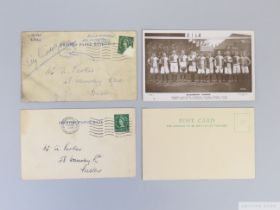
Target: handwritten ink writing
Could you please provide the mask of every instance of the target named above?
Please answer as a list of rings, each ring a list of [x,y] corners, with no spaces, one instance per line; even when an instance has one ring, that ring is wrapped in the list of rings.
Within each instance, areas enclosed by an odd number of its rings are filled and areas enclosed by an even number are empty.
[[[77,170],[78,170],[82,173],[101,173],[102,169],[98,165],[103,156],[101,154],[87,155],[81,154],[82,148],[77,145],[69,143],[65,144],[59,145],[55,145],[47,144],[42,147],[42,151],[48,153],[53,153],[58,155],[56,160],[58,164],[62,166],[71,164],[69,165],[77,166]]]
[[[70,145],[70,143],[67,143],[64,147],[64,149],[62,150],[67,151],[81,151],[83,150],[76,145]]]
[[[102,171],[102,169],[98,169],[95,167],[89,168],[89,166],[88,165],[84,165],[84,166],[85,167],[81,168],[81,172],[84,173],[101,173]]]
[[[108,80],[111,86],[114,86],[116,84],[121,83],[124,81],[122,79],[113,77],[110,77]]]

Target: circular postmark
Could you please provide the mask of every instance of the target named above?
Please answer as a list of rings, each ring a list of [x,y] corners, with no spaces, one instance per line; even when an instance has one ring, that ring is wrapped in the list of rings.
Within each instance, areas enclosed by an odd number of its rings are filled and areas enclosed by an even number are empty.
[[[65,119],[64,117],[60,123],[62,129],[64,133],[68,134],[72,134],[77,132],[79,128],[79,121],[76,119],[72,117],[65,117]]]

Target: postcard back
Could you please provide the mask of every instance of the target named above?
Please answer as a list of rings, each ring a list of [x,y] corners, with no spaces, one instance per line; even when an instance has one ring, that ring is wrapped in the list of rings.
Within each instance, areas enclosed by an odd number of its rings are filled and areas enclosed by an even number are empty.
[[[254,126],[254,108],[190,108],[188,109],[143,109],[143,176],[145,180],[204,179],[251,179],[255,177]]]

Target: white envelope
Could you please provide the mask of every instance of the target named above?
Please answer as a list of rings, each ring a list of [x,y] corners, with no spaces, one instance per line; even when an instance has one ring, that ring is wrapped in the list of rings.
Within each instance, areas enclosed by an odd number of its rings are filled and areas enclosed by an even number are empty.
[[[133,108],[119,108],[117,109],[67,109],[45,110],[21,110],[21,147],[22,179],[59,179],[82,178],[130,177],[135,176],[135,113]]]
[[[108,100],[135,100],[137,95],[136,86],[136,32],[132,31],[108,31],[104,32],[22,32],[22,89],[21,96],[23,101],[38,101],[42,102],[47,101],[85,101]]]

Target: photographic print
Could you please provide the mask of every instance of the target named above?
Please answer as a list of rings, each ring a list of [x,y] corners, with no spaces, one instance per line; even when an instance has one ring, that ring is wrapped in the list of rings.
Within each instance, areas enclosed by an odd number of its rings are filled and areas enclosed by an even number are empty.
[[[143,97],[145,101],[199,101],[254,100],[255,96],[254,71],[254,31],[227,31],[213,30],[209,31],[193,30],[143,30]]]

